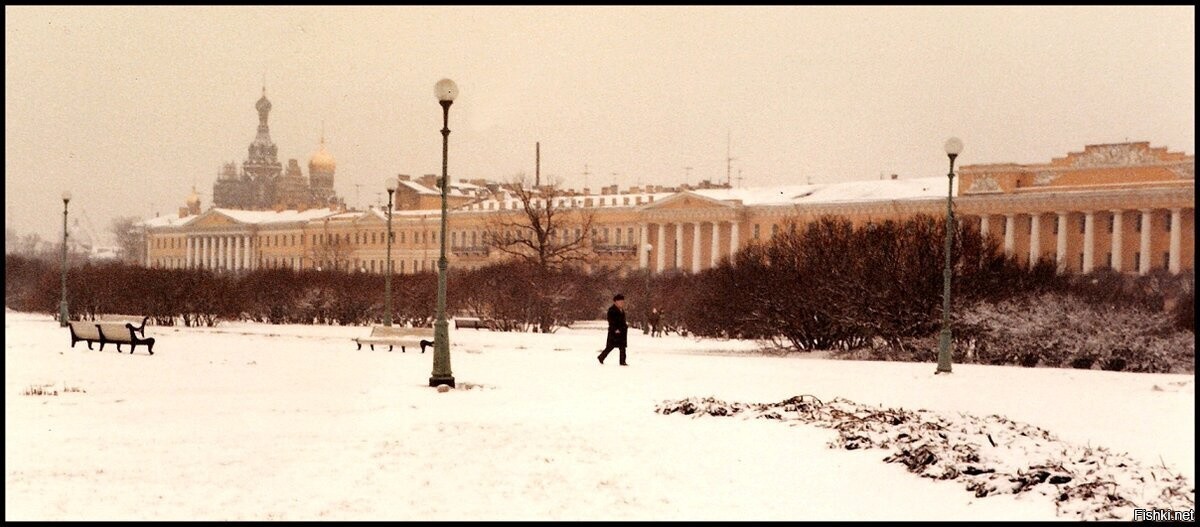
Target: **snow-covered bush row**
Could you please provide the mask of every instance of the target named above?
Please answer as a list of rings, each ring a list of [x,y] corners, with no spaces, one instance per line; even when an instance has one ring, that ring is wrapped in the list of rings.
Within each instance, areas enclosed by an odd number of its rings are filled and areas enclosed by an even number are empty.
[[[984,417],[868,406],[840,398],[825,402],[805,394],[772,404],[727,402],[711,398],[690,398],[660,403],[657,413],[768,419],[809,424],[837,431],[829,447],[852,450],[880,448],[888,451],[885,462],[903,464],[909,471],[928,478],[959,481],[978,497],[1036,491],[1054,500],[1059,514],[1081,520],[1132,519],[1134,508],[1194,509],[1195,490],[1193,484],[1162,466],[1145,466],[1124,454],[1114,453],[1105,448],[1071,444],[1060,440],[1046,430],[996,415]]]

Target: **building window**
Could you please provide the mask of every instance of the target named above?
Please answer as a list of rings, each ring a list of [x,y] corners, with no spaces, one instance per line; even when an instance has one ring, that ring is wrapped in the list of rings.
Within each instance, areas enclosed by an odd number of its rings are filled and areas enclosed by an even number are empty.
[[[1053,226],[1052,233],[1057,236],[1059,229],[1059,223],[1057,220],[1053,222]]]
[[[771,232],[772,230],[772,237],[776,236],[778,232],[778,225],[774,224],[772,226]]]
[[[1169,268],[1170,256],[1169,250],[1168,252],[1163,252],[1163,260],[1162,260],[1164,269],[1165,268]]]
[[[1081,270],[1083,269],[1084,265],[1084,255],[1083,253],[1079,253],[1079,266]]]
[[[1165,225],[1165,230],[1170,233],[1172,226],[1172,215],[1168,214],[1164,223]]]
[[[1108,252],[1107,255],[1108,268],[1113,268],[1113,254],[1110,252]]]
[[[607,242],[609,238],[609,229],[607,228],[603,228],[602,231],[602,241]]]
[[[1115,221],[1116,213],[1109,215],[1108,227],[1109,233],[1112,234],[1115,232]]]
[[[1082,217],[1084,218],[1080,218],[1080,233],[1085,235],[1086,231],[1086,217]]]
[[[615,229],[615,244],[617,245],[621,245],[622,237],[622,233],[621,229],[617,228],[619,229]]]
[[[1007,230],[1008,222],[1006,221],[1002,223],[1001,224],[1001,233],[1002,235],[1007,234]]]
[[[760,237],[760,224],[754,224],[753,233],[753,238],[755,239],[759,239]]]
[[[1142,214],[1137,214],[1135,217],[1135,230],[1140,233],[1142,229]]]
[[[1135,252],[1134,258],[1133,260],[1135,265],[1139,270],[1140,268],[1140,263],[1141,259],[1140,256],[1140,252]]]

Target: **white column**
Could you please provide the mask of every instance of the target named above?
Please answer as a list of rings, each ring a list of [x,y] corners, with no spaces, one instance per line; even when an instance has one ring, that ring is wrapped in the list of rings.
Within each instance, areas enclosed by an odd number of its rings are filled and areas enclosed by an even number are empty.
[[[989,215],[982,215],[980,218],[980,229],[979,229],[981,237],[986,241],[988,237],[989,233]]]
[[[1094,211],[1085,212],[1084,225],[1085,225],[1082,272],[1086,274],[1092,271],[1094,266],[1094,241],[1095,237],[1094,218]]]
[[[1059,272],[1063,272],[1067,266],[1066,256],[1067,244],[1067,234],[1068,228],[1067,224],[1068,212],[1057,212],[1057,229],[1056,252],[1056,266]]]
[[[1122,210],[1112,210],[1113,218],[1113,229],[1111,242],[1112,262],[1112,270],[1120,272],[1122,267],[1123,245],[1123,231]]]
[[[692,255],[692,273],[699,273],[701,269],[700,260],[701,250],[700,252],[701,232],[701,223],[698,221],[693,224]]]
[[[250,251],[251,237],[248,235],[243,235],[243,242],[244,248],[242,256],[243,260],[242,269],[250,269],[251,267]]]
[[[734,256],[739,249],[739,223],[735,221],[736,222],[731,222],[731,226],[730,247],[729,256],[732,262],[734,260]]]
[[[1013,255],[1015,244],[1015,215],[1010,213],[1005,215],[1004,251],[1006,255]]]
[[[1139,274],[1145,275],[1149,272],[1151,259],[1150,260],[1151,240],[1150,236],[1152,227],[1152,211],[1147,209],[1141,209],[1142,218],[1141,222],[1140,245]]]
[[[1172,208],[1171,213],[1169,256],[1168,263],[1171,274],[1178,274],[1181,270],[1181,254],[1182,232],[1182,211],[1178,208]]]
[[[1040,213],[1031,213],[1031,228],[1029,254],[1029,266],[1031,267],[1037,263],[1041,255],[1040,244]]]
[[[211,239],[209,236],[205,236],[202,239],[203,241],[202,260],[203,258],[202,267],[206,269],[211,269],[211,258],[212,248]]]
[[[715,221],[711,223],[712,228],[711,243],[710,268],[715,268],[719,263],[719,238],[721,222]]]
[[[242,238],[241,236],[236,236],[232,238],[234,246],[234,259],[233,268],[236,270],[241,270],[242,254],[244,253],[244,249],[241,244]]]
[[[221,236],[222,254],[221,267],[226,270],[230,268],[231,255],[230,257],[231,249],[230,236]]]
[[[682,242],[683,236],[683,224],[677,222],[676,225],[675,241],[674,245],[675,249],[675,269],[682,269],[683,265],[682,263],[683,257],[683,246]]]
[[[658,233],[655,250],[657,250],[656,259],[656,272],[663,272],[665,264],[665,254],[666,250],[665,241],[665,223],[658,223]]]
[[[193,239],[190,237],[186,237],[186,259],[185,263],[186,267],[190,269],[192,267],[193,247]]]
[[[639,269],[646,269],[648,266],[649,255],[645,248],[648,242],[648,224],[642,224],[640,227],[640,240],[637,249],[639,256]]]

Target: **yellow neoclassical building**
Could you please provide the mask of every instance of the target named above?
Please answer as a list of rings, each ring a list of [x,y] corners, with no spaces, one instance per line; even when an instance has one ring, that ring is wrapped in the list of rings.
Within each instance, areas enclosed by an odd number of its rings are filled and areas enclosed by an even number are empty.
[[[1023,262],[1050,259],[1065,272],[1088,272],[1099,267],[1144,274],[1158,267],[1176,273],[1194,269],[1194,157],[1141,142],[1093,145],[1042,164],[994,164],[962,166],[955,181],[954,203],[958,220],[970,222]],[[574,225],[558,233],[562,240],[586,237],[595,255],[589,265],[608,269],[697,272],[712,267],[744,245],[772,237],[790,219],[804,223],[825,215],[843,216],[856,224],[919,214],[944,215],[948,180],[942,177],[749,188],[708,187],[603,189],[600,193],[580,192],[555,197],[555,208],[592,218],[590,235]],[[194,193],[178,216],[147,219],[147,266],[215,269],[233,271],[264,268],[333,268],[379,273],[385,269],[387,220],[385,210],[348,211],[341,208],[254,211],[214,208],[202,211]],[[501,186],[481,181],[451,183],[448,256],[452,268],[474,268],[502,260],[505,256],[484,242],[485,233],[495,229],[496,219],[518,215],[519,200]],[[440,196],[432,176],[415,180],[404,176],[394,202],[392,259],[396,273],[435,271],[439,254]]]

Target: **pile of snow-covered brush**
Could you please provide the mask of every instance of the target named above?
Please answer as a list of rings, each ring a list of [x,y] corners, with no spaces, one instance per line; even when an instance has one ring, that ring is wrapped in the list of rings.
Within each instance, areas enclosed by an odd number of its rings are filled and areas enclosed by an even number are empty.
[[[803,395],[770,404],[727,402],[709,398],[691,398],[659,404],[657,413],[699,416],[734,416],[802,422],[836,430],[839,435],[829,443],[831,448],[857,449],[882,448],[892,451],[883,461],[904,464],[910,471],[928,478],[965,481],[967,489],[979,497],[1037,491],[1054,498],[1060,515],[1071,515],[1080,520],[1114,519],[1131,520],[1134,508],[1183,510],[1194,509],[1195,490],[1184,477],[1169,472],[1165,467],[1146,467],[1122,454],[1115,454],[1102,447],[1078,446],[1061,441],[1045,430],[996,415],[981,418],[966,414],[946,415],[924,410],[909,410],[870,407],[839,398],[824,403],[811,395]]]

